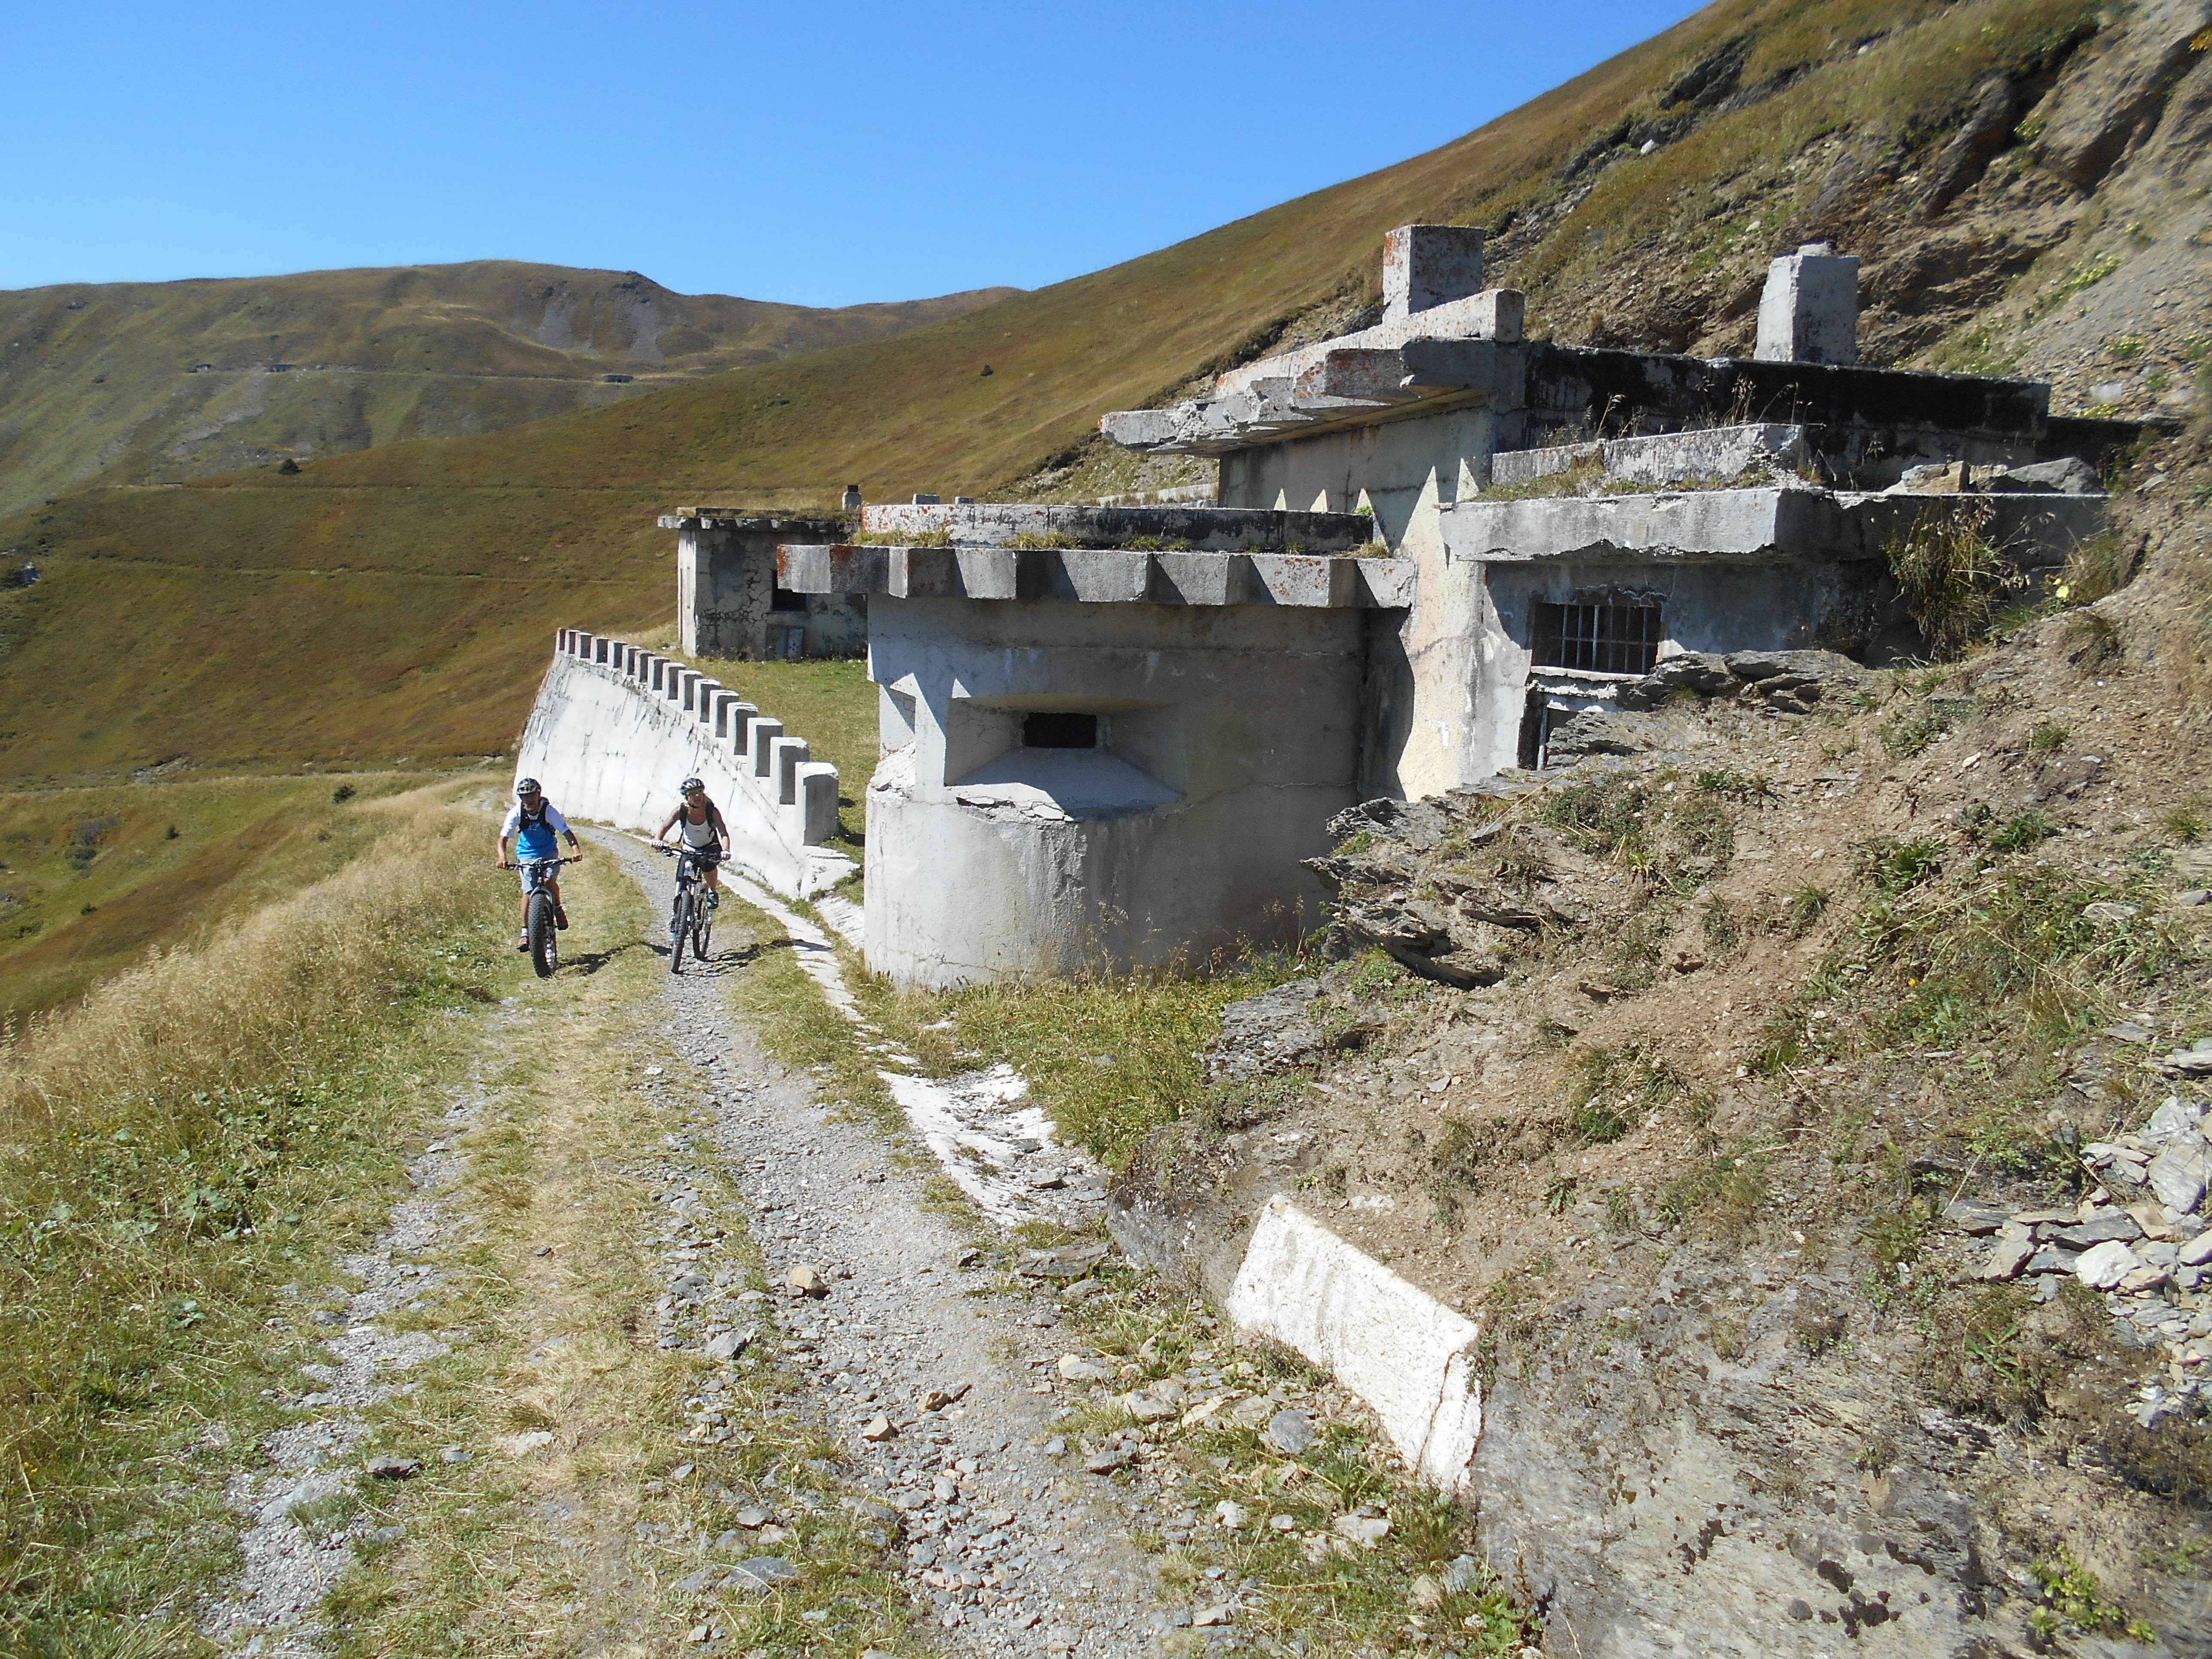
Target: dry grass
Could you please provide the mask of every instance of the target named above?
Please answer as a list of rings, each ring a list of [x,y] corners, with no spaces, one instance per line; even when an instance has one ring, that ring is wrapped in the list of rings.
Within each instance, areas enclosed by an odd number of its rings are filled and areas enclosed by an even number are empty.
[[[219,1498],[225,1438],[204,1433],[211,1422],[250,1437],[270,1425],[262,1387],[281,1375],[289,1344],[263,1328],[283,1281],[373,1223],[396,1172],[393,1133],[425,1109],[425,1084],[447,1052],[447,1024],[426,1017],[485,998],[506,907],[484,902],[481,818],[456,804],[459,786],[379,803],[387,835],[348,867],[225,928],[203,945],[164,955],[107,981],[72,1010],[36,1017],[0,1036],[0,1479],[19,1496],[0,1509],[0,1648],[37,1654],[117,1652],[177,1616],[233,1548]]]

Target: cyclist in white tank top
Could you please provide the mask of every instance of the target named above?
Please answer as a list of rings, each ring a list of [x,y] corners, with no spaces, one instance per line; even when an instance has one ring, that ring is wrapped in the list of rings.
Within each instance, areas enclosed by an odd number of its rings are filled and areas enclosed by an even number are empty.
[[[682,786],[682,799],[656,835],[655,841],[665,840],[671,828],[678,829],[683,846],[695,856],[708,890],[708,907],[719,907],[719,883],[716,867],[730,839],[726,825],[716,805],[706,795],[702,781],[696,777],[686,780]]]

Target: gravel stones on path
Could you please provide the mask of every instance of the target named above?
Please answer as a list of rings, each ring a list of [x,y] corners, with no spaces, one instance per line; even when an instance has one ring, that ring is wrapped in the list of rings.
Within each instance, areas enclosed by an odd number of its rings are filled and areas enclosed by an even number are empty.
[[[666,1038],[688,1063],[647,1086],[697,1094],[713,1112],[711,1133],[667,1137],[662,1200],[677,1208],[726,1178],[742,1195],[772,1291],[746,1291],[732,1272],[702,1268],[697,1249],[671,1251],[669,1289],[656,1312],[663,1346],[702,1348],[735,1334],[772,1342],[808,1382],[808,1408],[844,1447],[869,1513],[953,1652],[995,1655],[1150,1654],[1158,1590],[1150,1562],[1127,1541],[1121,1519],[1094,1508],[1053,1442],[1050,1400],[1037,1397],[1020,1349],[1042,1342],[1036,1320],[1050,1302],[992,1293],[982,1273],[956,1265],[974,1249],[951,1221],[923,1206],[926,1169],[908,1168],[877,1130],[812,1098],[806,1079],[784,1073],[733,1018],[712,960],[705,972],[668,980]],[[600,837],[663,907],[668,882],[664,867],[614,837]],[[687,1437],[705,1444],[731,1431],[712,1406],[710,1384],[692,1406]]]
[[[411,1194],[393,1206],[386,1229],[369,1249],[343,1259],[339,1270],[362,1287],[345,1295],[343,1308],[318,1310],[314,1322],[334,1327],[324,1341],[332,1360],[301,1368],[307,1386],[293,1402],[301,1417],[263,1443],[264,1464],[234,1474],[226,1488],[226,1500],[242,1518],[240,1573],[202,1611],[201,1632],[224,1651],[265,1659],[311,1659],[323,1650],[321,1602],[350,1562],[356,1541],[373,1536],[372,1516],[325,1531],[303,1525],[301,1510],[356,1489],[363,1479],[401,1481],[422,1473],[418,1459],[392,1456],[358,1457],[355,1449],[369,1431],[365,1413],[405,1387],[404,1372],[447,1352],[447,1344],[424,1332],[391,1334],[379,1323],[391,1314],[420,1309],[424,1294],[441,1283],[440,1268],[420,1260],[447,1243],[455,1224],[447,1196],[467,1170],[455,1141],[476,1121],[483,1097],[482,1075],[474,1073],[449,1102],[441,1133],[406,1170]],[[495,1027],[521,1018],[505,1006],[493,1016]]]

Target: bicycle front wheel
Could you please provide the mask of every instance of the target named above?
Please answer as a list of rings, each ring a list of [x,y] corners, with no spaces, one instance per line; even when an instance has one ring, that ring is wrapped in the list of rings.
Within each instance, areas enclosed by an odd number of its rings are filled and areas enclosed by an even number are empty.
[[[531,896],[526,931],[534,973],[540,978],[551,976],[557,969],[557,949],[555,910],[550,896],[540,890]]]
[[[672,927],[670,970],[672,975],[680,973],[684,946],[691,930],[691,910],[692,898],[688,891],[679,890],[674,903]]]

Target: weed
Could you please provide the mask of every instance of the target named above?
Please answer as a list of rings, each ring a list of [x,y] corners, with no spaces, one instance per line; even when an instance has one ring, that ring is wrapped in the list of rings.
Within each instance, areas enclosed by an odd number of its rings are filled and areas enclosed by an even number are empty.
[[[1667,1060],[1643,1044],[1632,1042],[1614,1048],[1591,1048],[1582,1051],[1574,1060],[1575,1077],[1567,1098],[1570,1127],[1577,1139],[1586,1144],[1602,1144],[1620,1139],[1631,1127],[1685,1096],[1688,1086]]]
[[[1942,872],[1942,843],[1923,838],[1904,842],[1890,836],[1876,836],[1854,845],[1859,877],[1883,895],[1896,896],[1937,878]]]
[[[1651,802],[1650,788],[1640,781],[1608,779],[1576,783],[1547,793],[1540,814],[1544,822],[1565,834],[1583,852],[1599,856],[1627,856],[1647,850],[1646,822]]]
[[[332,790],[331,799],[334,805],[342,805],[354,799],[356,792],[354,786],[349,783],[342,783]]]
[[[1984,507],[1954,513],[1926,514],[1892,542],[1886,553],[1903,599],[1932,656],[1942,659],[1957,655],[1988,631],[2000,592],[2021,584],[2016,569],[2002,559],[1986,535],[1990,510]]]
[[[1571,1175],[1559,1174],[1553,1176],[1547,1186],[1544,1200],[1544,1206],[1547,1212],[1555,1215],[1564,1213],[1572,1202],[1577,1187],[1577,1178]]]
[[[2037,1583],[2043,1604],[2031,1613],[2031,1622],[2039,1634],[2048,1638],[2071,1631],[2090,1633],[2115,1630],[2137,1642],[2155,1641],[2155,1631],[2143,1620],[2129,1616],[2118,1604],[2108,1600],[2097,1577],[2063,1550],[2053,1559],[2039,1559],[2031,1564],[2028,1571]]]
[[[1076,549],[1082,544],[1075,538],[1060,532],[1040,532],[1022,531],[1009,538],[1006,545],[1022,550],[1060,550]]]
[[[1987,844],[1998,852],[2018,852],[2061,833],[2057,823],[2040,809],[2028,809],[2008,819],[1988,836]]]
[[[1777,792],[1772,781],[1762,775],[1748,774],[1731,769],[1703,770],[1696,775],[1695,786],[1700,792],[1728,797],[1740,801],[1765,803],[1775,799]]]
[[[1444,1117],[1430,1154],[1435,1185],[1440,1190],[1449,1186],[1472,1189],[1478,1185],[1480,1169],[1488,1155],[1491,1141],[1473,1121],[1460,1115],[1453,1114]]]
[[[1702,933],[1708,945],[1716,951],[1727,951],[1735,947],[1741,939],[1742,928],[1735,913],[1725,901],[1715,896],[1708,900],[1703,908],[1700,917]]]
[[[2029,738],[2029,749],[2035,754],[2046,757],[2063,750],[2070,735],[2070,729],[2063,723],[2047,719],[2039,722],[2032,730]]]
[[[2067,619],[2067,632],[2075,661],[2096,665],[2117,660],[2123,653],[2125,639],[2118,623],[2094,609],[2073,611]]]
[[[1831,896],[1827,889],[1808,884],[1791,891],[1784,904],[1781,922],[1784,930],[1791,939],[1802,939],[1817,925],[1824,915]]]
[[[2212,830],[2212,798],[2192,794],[2161,814],[2160,823],[2166,833],[2177,842],[2185,844],[2193,844],[2204,839]]]
[[[2110,530],[2077,544],[2069,554],[2051,596],[2063,605],[2074,607],[2091,605],[2125,586],[2135,573],[2136,561],[2134,549],[2116,532]]]
[[[1948,700],[1931,700],[1894,714],[1880,726],[1878,734],[1887,752],[1894,758],[1908,758],[1917,755],[1951,730],[1956,720],[1956,706]]]

